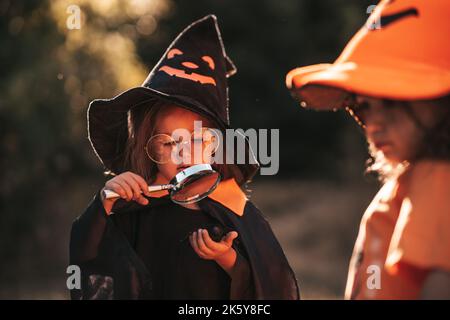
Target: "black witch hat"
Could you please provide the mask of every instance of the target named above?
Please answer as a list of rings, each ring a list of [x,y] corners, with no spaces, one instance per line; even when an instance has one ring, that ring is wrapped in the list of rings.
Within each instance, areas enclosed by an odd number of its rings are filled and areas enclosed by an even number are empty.
[[[111,99],[97,99],[91,102],[88,111],[88,136],[95,153],[107,169],[116,174],[123,172],[125,149],[129,134],[128,125],[128,112],[138,106],[157,100],[165,101],[171,104],[175,104],[207,117],[216,123],[223,129],[230,128],[228,104],[228,91],[227,78],[238,71],[226,54],[218,26],[217,19],[214,15],[208,15],[190,25],[177,36],[140,87],[130,89]],[[252,178],[259,167],[247,140],[247,157],[250,163],[237,165],[243,177],[242,182],[246,182]]]

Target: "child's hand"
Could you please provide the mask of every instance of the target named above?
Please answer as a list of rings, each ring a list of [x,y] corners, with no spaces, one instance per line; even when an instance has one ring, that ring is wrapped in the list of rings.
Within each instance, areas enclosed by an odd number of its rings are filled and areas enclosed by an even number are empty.
[[[148,201],[143,195],[149,196],[148,185],[146,181],[142,177],[138,175],[128,171],[120,174],[109,180],[105,184],[104,188],[115,192],[115,193],[119,194],[121,198],[127,201],[133,200],[137,202],[142,205],[147,205]],[[109,199],[102,199],[103,204],[107,213],[111,211],[113,205],[118,198],[111,198]]]
[[[205,229],[200,229],[192,233],[189,238],[190,243],[197,255],[202,258],[208,260],[215,260],[223,269],[229,273],[234,265],[236,260],[236,251],[232,248],[233,240],[237,238],[238,234],[235,230],[228,233],[224,236],[220,242],[216,242],[211,239],[207,230]]]

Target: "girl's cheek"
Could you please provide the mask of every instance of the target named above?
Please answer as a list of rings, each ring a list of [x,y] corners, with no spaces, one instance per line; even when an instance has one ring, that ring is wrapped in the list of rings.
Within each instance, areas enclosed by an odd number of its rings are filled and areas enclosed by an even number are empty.
[[[176,174],[176,165],[172,163],[168,163],[166,164],[158,164],[158,170],[161,175],[168,181],[170,181]]]
[[[422,131],[412,122],[407,122],[409,123],[404,123],[402,127],[398,131],[395,135],[395,144],[397,151],[397,155],[398,161],[408,161],[412,160],[417,156],[420,151],[424,139],[424,135]]]
[[[420,153],[420,152],[424,147],[423,142],[424,144],[424,134],[421,132],[417,132],[416,130],[411,136],[406,145],[405,143],[405,148],[406,160],[412,160],[416,158]]]
[[[409,123],[405,125],[404,129],[399,139],[403,145],[404,152],[406,159],[404,160],[411,160],[415,158],[423,147],[423,144],[426,143],[425,138],[425,134],[423,130],[416,125],[413,121],[409,121]]]
[[[202,163],[206,163],[210,164],[212,161],[212,157],[208,152],[204,152],[202,156]]]

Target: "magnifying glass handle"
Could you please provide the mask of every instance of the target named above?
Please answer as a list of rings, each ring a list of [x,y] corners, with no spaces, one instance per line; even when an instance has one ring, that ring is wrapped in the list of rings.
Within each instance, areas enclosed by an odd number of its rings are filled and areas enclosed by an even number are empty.
[[[149,192],[155,192],[163,190],[168,190],[173,188],[175,186],[172,184],[161,184],[163,185],[159,185],[149,186],[148,189]],[[105,188],[102,192],[102,195],[103,199],[107,199],[116,198],[120,197],[120,195],[113,191],[106,189]]]

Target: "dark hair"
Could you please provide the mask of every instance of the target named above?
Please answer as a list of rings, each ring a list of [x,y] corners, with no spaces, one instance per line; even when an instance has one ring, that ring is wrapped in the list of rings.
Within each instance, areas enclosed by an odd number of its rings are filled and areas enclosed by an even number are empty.
[[[145,148],[148,138],[154,135],[157,115],[167,103],[159,100],[152,100],[145,104],[134,107],[129,111],[128,118],[128,139],[125,151],[125,166],[126,170],[131,171],[143,177],[149,183],[154,182],[158,171],[156,163],[151,160],[147,155]],[[222,179],[235,178],[239,185],[243,179],[242,174],[236,166],[231,164],[212,164],[212,167],[221,174]],[[217,126],[215,121],[205,117],[208,125],[224,131],[220,126]],[[224,153],[226,149],[225,140],[222,146]]]
[[[416,126],[424,132],[424,139],[420,149],[416,154],[414,159],[411,159],[412,162],[425,159],[450,161],[450,94],[437,99],[427,100],[433,107],[442,109],[442,117],[433,128],[427,128],[420,120],[411,108],[410,101],[397,101],[384,99],[385,105],[400,104],[405,113],[409,115],[414,122]],[[392,166],[381,153],[376,150],[368,149],[371,157],[367,162],[367,173],[376,173],[381,180],[385,181],[391,178],[396,177],[403,172],[408,163],[403,163],[397,166]],[[364,125],[356,115],[351,106],[346,109],[362,127]]]
[[[440,99],[433,101],[437,107],[441,108],[445,108],[446,110],[440,122],[438,122],[436,126],[430,130],[425,129],[425,143],[419,155],[420,158],[427,158],[439,160],[450,160],[450,94]]]

